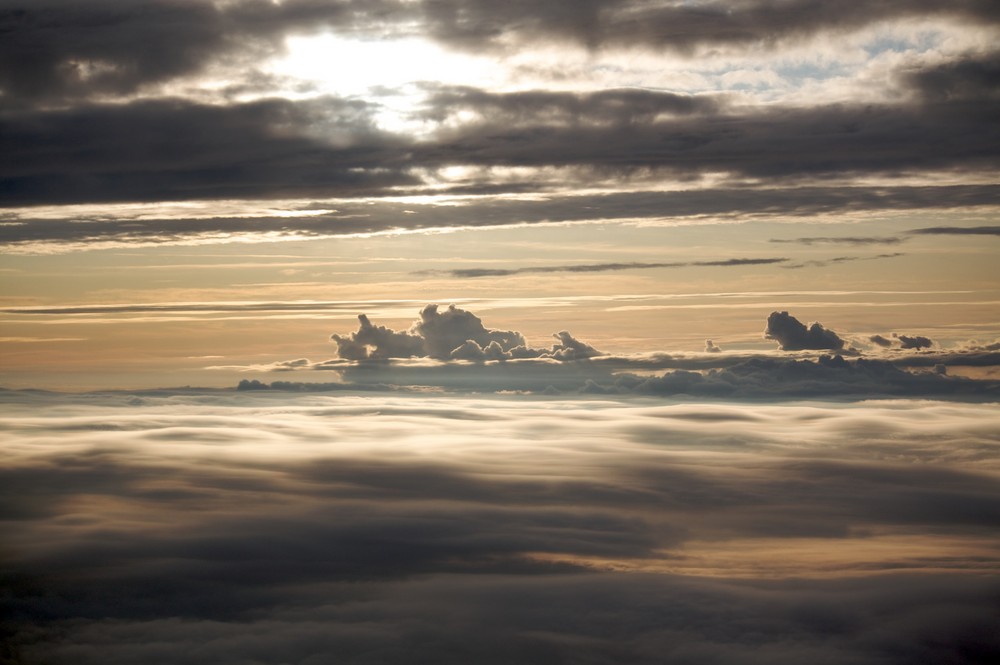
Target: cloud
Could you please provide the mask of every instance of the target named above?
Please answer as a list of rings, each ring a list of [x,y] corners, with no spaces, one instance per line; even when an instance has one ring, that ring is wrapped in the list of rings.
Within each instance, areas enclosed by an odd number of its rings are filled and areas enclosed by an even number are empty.
[[[882,336],[883,335],[876,334],[869,337],[869,341],[870,341],[883,348],[887,348],[892,346],[892,340]]]
[[[841,350],[844,346],[844,341],[833,331],[825,328],[819,323],[812,323],[808,328],[786,311],[775,311],[770,314],[767,321],[764,338],[778,340],[781,350],[792,351],[808,349],[819,350]]]
[[[910,233],[924,235],[1000,235],[1000,226],[980,226],[978,227],[928,227],[911,230]]]
[[[922,17],[985,24],[996,23],[1000,18],[997,11],[986,2],[974,0],[955,3],[933,2],[914,3],[901,0],[854,7],[838,12],[800,0],[778,3],[753,1],[740,3],[706,2],[697,4],[667,3],[618,2],[614,0],[589,0],[583,4],[567,0],[523,7],[519,4],[499,6],[486,0],[457,0],[426,5],[430,30],[438,39],[463,48],[511,48],[511,43],[520,44],[557,40],[581,44],[593,49],[639,45],[693,56],[713,47],[770,49],[783,42],[806,39],[817,34],[839,34],[884,21],[897,21]]]
[[[420,311],[419,318],[408,331],[397,332],[382,326],[374,326],[365,315],[359,315],[360,329],[346,336],[334,334],[332,338],[338,345],[338,355],[345,360],[378,360],[419,357],[441,360],[467,360],[476,361],[539,358],[549,358],[562,361],[576,360],[600,355],[600,352],[564,331],[554,334],[557,341],[550,349],[535,349],[527,347],[524,337],[519,332],[487,329],[479,318],[470,312],[451,305],[442,312],[436,304],[429,304]]]
[[[373,104],[358,100],[321,97],[300,101],[272,99],[229,105],[212,105],[174,99],[143,100],[124,104],[94,104],[47,111],[16,111],[0,115],[0,132],[4,137],[4,149],[10,160],[0,179],[0,191],[6,206],[44,202],[50,204],[86,202],[172,200],[348,195],[381,192],[385,187],[414,184],[416,180],[398,163],[402,139],[377,130],[372,121]],[[51,147],[44,151],[37,149],[42,143]]]
[[[123,97],[148,88],[195,78],[214,67],[262,76],[256,65],[282,52],[288,36],[326,30],[343,37],[365,39],[424,36],[454,49],[507,51],[537,44],[572,43],[593,49],[646,47],[691,56],[720,48],[758,51],[824,34],[837,35],[885,22],[925,18],[943,22],[983,26],[998,23],[997,11],[987,0],[919,3],[897,0],[831,11],[802,0],[779,3],[764,2],[680,4],[609,0],[568,1],[500,6],[487,0],[449,0],[445,2],[414,2],[350,0],[326,4],[312,0],[205,2],[162,0],[122,3],[111,0],[36,0],[30,3],[7,0],[0,4],[0,26],[8,37],[0,47],[0,86],[6,98],[23,104],[108,95]],[[980,57],[968,65],[939,65],[927,73],[907,71],[904,82],[926,92],[940,95],[987,87],[996,75],[988,59]],[[676,94],[676,106],[683,112],[689,102]],[[588,100],[595,105],[603,104],[603,92]],[[650,93],[635,91],[634,104]]]
[[[423,271],[418,274],[438,274],[443,273],[456,278],[470,278],[508,276],[522,274],[567,272],[576,273],[584,273],[618,271],[638,269],[651,269],[702,266],[712,266],[733,267],[753,265],[767,265],[787,262],[788,258],[775,258],[736,258],[720,260],[685,262],[632,262],[547,266],[534,266],[510,269],[492,268],[467,268],[442,271]]]
[[[728,367],[703,373],[684,370],[678,370],[653,378],[623,374],[616,377],[613,384],[606,385],[595,382],[589,390],[601,393],[631,393],[665,395],[684,395],[696,397],[764,400],[775,399],[800,399],[820,397],[844,397],[865,399],[892,396],[906,397],[996,399],[1000,394],[1000,383],[945,376],[939,373],[913,373],[902,369],[893,362],[860,358],[850,361],[838,355],[821,357],[816,360],[759,357]]]
[[[839,256],[826,259],[819,259],[806,261],[780,266],[785,269],[801,269],[807,267],[824,267],[833,264],[837,264],[848,263],[858,261],[867,261],[884,259],[889,258],[895,258],[906,255],[897,251],[892,253],[885,253],[869,256]]]
[[[959,102],[920,100],[894,103],[799,106],[772,105],[765,108],[722,107],[718,112],[662,116],[634,122],[627,105],[618,108],[618,119],[608,120],[603,107],[566,121],[551,120],[547,113],[556,94],[565,96],[564,106],[573,106],[574,93],[551,93],[534,100],[517,94],[458,89],[439,89],[430,95],[427,112],[434,117],[472,115],[468,122],[444,123],[434,142],[424,145],[414,153],[424,165],[459,163],[473,166],[562,167],[585,167],[611,174],[625,175],[643,170],[689,177],[695,173],[726,173],[734,177],[753,177],[776,183],[834,174],[849,175],[998,167],[995,154],[981,147],[997,142],[997,129],[986,120],[995,102],[987,98]],[[930,137],[932,142],[927,151],[916,148]],[[519,110],[513,122],[508,109],[513,106]]]
[[[897,335],[892,335],[899,340],[902,349],[914,349],[918,350],[922,348],[933,346],[934,342],[929,338],[922,336],[909,336],[901,334]]]
[[[726,353],[710,339],[703,352],[690,354],[651,353],[628,355],[605,354],[566,331],[554,334],[556,341],[550,348],[529,348],[521,332],[487,329],[476,315],[452,305],[442,312],[437,305],[427,305],[408,330],[399,332],[373,323],[361,314],[359,330],[349,335],[333,335],[339,358],[317,362],[299,359],[264,366],[228,367],[245,371],[279,371],[300,370],[337,372],[341,381],[334,383],[241,381],[239,390],[341,391],[356,386],[365,391],[430,389],[482,393],[501,392],[674,395],[734,399],[777,400],[823,397],[860,399],[896,396],[964,400],[979,400],[995,398],[1000,387],[996,382],[947,375],[947,371],[912,372],[907,369],[961,367],[990,367],[1000,364],[1000,355],[983,346],[910,354],[933,345],[929,338],[912,335],[870,335],[867,340],[883,348],[894,348],[891,360],[866,358],[855,347],[844,351],[845,339],[816,322],[807,327],[785,311],[773,311],[768,318],[764,337],[778,341],[781,354],[756,352]],[[839,351],[833,356],[814,351]],[[657,377],[652,372],[671,370]]]
[[[898,244],[908,239],[904,237],[888,236],[845,236],[843,237],[803,237],[792,239],[770,239],[769,242],[774,243],[793,243],[806,245],[827,244],[865,245],[878,244]]]
[[[0,499],[5,521],[4,649],[25,662],[108,664],[162,661],[220,665],[266,659],[291,663],[432,660],[436,663],[656,662],[705,658],[732,663],[825,661],[880,664],[889,652],[900,662],[985,662],[1000,652],[996,634],[995,525],[1000,513],[1000,493],[988,467],[997,439],[992,405],[894,401],[882,404],[742,405],[597,398],[555,399],[277,394],[272,391],[150,392],[70,395],[5,392],[0,444],[10,451],[0,469]]]
[[[918,187],[804,187],[756,190],[721,188],[668,192],[645,191],[586,195],[554,194],[539,200],[485,196],[457,205],[383,201],[364,202],[336,201],[336,212],[290,217],[260,216],[181,218],[137,218],[127,213],[39,219],[20,214],[0,227],[0,243],[6,251],[38,252],[67,251],[114,244],[143,245],[196,242],[221,242],[250,237],[259,240],[290,238],[330,237],[450,228],[466,228],[622,220],[648,220],[659,223],[705,217],[733,221],[791,216],[796,218],[869,210],[900,210],[993,207],[1000,195],[1000,185],[958,185]]]

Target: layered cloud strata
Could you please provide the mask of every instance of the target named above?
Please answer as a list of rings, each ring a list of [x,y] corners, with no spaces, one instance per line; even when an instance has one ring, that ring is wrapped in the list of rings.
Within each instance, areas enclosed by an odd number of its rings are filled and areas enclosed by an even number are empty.
[[[263,393],[149,391],[140,393],[66,395],[2,391],[0,502],[5,528],[1,603],[4,653],[28,662],[116,665],[158,661],[226,665],[264,659],[301,665],[318,662],[553,663],[585,660],[599,665],[709,659],[729,663],[800,663],[804,659],[877,665],[917,662],[982,663],[1000,653],[996,634],[1000,450],[993,405],[897,401],[861,404],[740,405],[595,398],[554,399],[408,395],[341,396]]]

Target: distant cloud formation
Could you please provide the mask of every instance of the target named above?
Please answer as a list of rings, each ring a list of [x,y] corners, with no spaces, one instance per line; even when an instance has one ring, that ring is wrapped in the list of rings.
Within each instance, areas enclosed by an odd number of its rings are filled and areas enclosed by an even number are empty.
[[[238,389],[307,392],[343,391],[355,386],[364,391],[412,391],[430,387],[459,392],[493,393],[506,391],[555,394],[660,395],[759,400],[783,400],[809,397],[863,399],[886,397],[918,397],[961,400],[991,399],[1000,395],[1000,382],[948,375],[947,367],[1000,367],[998,344],[976,344],[948,350],[927,351],[935,342],[923,335],[870,335],[865,339],[885,351],[868,357],[835,332],[817,322],[807,326],[786,311],[774,311],[768,317],[764,337],[778,341],[780,352],[725,352],[710,338],[701,352],[685,354],[651,353],[627,355],[606,354],[563,330],[550,348],[532,348],[519,331],[488,329],[475,314],[452,305],[443,310],[434,304],[425,306],[409,330],[398,331],[374,324],[363,314],[357,332],[331,336],[338,346],[338,358],[316,362],[301,358],[267,365],[229,366],[215,368],[256,372],[316,371],[337,373],[340,382],[242,380]]]
[[[816,322],[807,327],[786,311],[775,311],[769,315],[764,333],[764,338],[777,340],[781,349],[786,351],[809,350],[839,350],[843,348],[845,343],[834,331],[824,328],[820,323]]]
[[[892,346],[892,340],[878,334],[876,334],[869,337],[869,341],[883,348],[887,348]]]
[[[918,350],[922,348],[930,347],[934,344],[932,340],[924,336],[911,336],[901,334],[897,335],[893,335],[899,340],[902,349],[914,349]]]
[[[470,312],[452,305],[440,312],[438,305],[429,304],[420,311],[419,318],[408,331],[399,332],[372,324],[366,315],[359,315],[360,329],[348,335],[333,334],[332,339],[338,344],[338,355],[345,360],[382,360],[396,358],[426,357],[441,360],[469,360],[474,361],[537,358],[549,358],[562,361],[575,360],[597,356],[600,352],[564,331],[554,334],[557,341],[550,349],[534,349],[527,346],[524,337],[516,331],[504,331],[485,328],[480,319]]]

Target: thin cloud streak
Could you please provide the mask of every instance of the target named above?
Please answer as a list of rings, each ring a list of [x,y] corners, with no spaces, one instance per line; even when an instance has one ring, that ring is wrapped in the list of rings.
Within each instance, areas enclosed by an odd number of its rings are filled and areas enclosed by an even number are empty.
[[[567,272],[576,273],[610,272],[627,270],[690,267],[731,267],[774,264],[788,262],[789,258],[735,258],[719,260],[684,262],[632,262],[552,266],[534,266],[511,269],[485,268],[470,268],[446,270],[426,270],[413,273],[423,275],[447,275],[458,278],[469,278],[507,276],[522,274]]]

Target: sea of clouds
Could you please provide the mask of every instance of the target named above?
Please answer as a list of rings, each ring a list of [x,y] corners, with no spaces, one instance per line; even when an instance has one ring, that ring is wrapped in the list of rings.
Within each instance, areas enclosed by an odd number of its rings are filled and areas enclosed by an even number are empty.
[[[1000,655],[1000,540],[1000,436],[995,404],[905,400],[752,404],[623,396],[546,396],[193,390],[68,395],[10,391],[2,393],[0,499],[4,658],[32,663],[756,663],[974,663]]]

